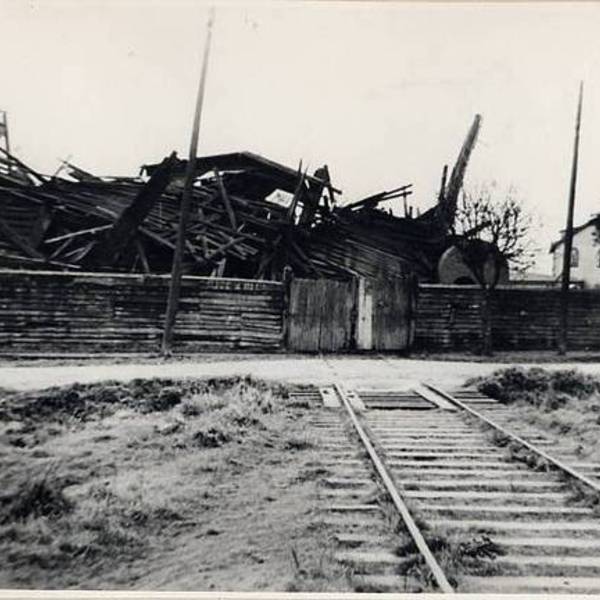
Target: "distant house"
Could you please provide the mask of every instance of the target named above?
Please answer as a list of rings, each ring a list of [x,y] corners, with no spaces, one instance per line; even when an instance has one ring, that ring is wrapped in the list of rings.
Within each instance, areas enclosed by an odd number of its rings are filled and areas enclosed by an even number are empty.
[[[582,281],[585,288],[595,288],[600,287],[600,214],[596,214],[592,218],[582,225],[574,228],[573,233],[573,241],[571,257],[571,281]],[[562,273],[564,246],[564,231],[562,231],[560,240],[553,243],[550,248],[550,252],[553,256],[553,276],[559,281]]]

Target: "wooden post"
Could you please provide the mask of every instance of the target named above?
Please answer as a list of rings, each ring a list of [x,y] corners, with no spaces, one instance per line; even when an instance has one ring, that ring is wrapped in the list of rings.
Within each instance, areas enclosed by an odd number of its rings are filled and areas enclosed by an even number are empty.
[[[559,355],[564,355],[567,350],[567,340],[570,276],[573,230],[573,219],[577,177],[579,148],[580,129],[583,97],[583,80],[580,85],[576,120],[574,145],[568,205],[567,218],[563,248],[563,264],[560,301],[560,314],[558,346],[558,351]]]
[[[213,170],[216,181],[218,186],[219,192],[229,218],[230,224],[232,229],[237,229],[236,219],[234,211],[226,189],[223,182],[221,175],[216,167]]]
[[[8,122],[8,117],[6,111],[0,111],[2,114],[2,122],[0,122],[1,129],[0,131],[2,134],[0,137],[4,137],[5,145],[5,149],[10,155],[10,144]],[[10,159],[7,164],[7,168],[9,175],[12,171],[12,164]]]
[[[415,338],[418,314],[418,293],[419,295],[418,278],[414,273],[412,273],[405,277],[405,283],[409,289],[408,298],[409,303],[407,316],[408,324],[407,354],[410,354]]]
[[[291,306],[291,289],[293,278],[293,271],[291,267],[285,266],[283,270],[283,276],[282,280],[283,286],[283,312],[282,335],[283,346],[285,350],[290,350],[290,332]]]
[[[446,193],[446,188],[448,168],[447,164],[443,166],[440,188],[438,195],[438,203],[443,203],[445,199]]]
[[[170,356],[171,348],[175,318],[178,309],[181,285],[182,265],[183,252],[185,244],[186,227],[190,208],[196,169],[196,160],[198,144],[200,122],[204,95],[214,15],[215,10],[211,9],[207,25],[207,35],[204,50],[201,75],[198,88],[188,161],[186,169],[184,187],[181,201],[178,234],[173,259],[164,329],[163,334],[161,351],[163,356]]]
[[[349,339],[349,350],[357,350],[358,346],[357,339],[358,335],[359,303],[359,279],[358,275],[354,275],[351,280],[351,286],[350,286],[352,298],[352,306],[350,314],[350,329],[348,337]]]
[[[358,350],[373,350],[373,332],[372,328],[373,310],[373,296],[372,285],[369,280],[364,277],[358,277],[358,299],[357,306],[358,310],[357,317],[356,344]]]

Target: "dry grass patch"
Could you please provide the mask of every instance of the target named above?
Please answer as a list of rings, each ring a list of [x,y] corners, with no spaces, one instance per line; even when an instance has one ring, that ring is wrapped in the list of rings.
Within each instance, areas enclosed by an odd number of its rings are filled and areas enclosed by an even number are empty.
[[[71,386],[27,394],[5,393],[0,403],[0,485],[3,490],[0,500],[0,587],[113,589],[117,588],[223,590],[263,589],[284,590],[287,586],[310,587],[332,572],[323,531],[312,530],[318,476],[306,476],[319,468],[319,442],[308,433],[308,407],[293,406],[284,387],[246,378],[210,380],[136,380],[131,382]],[[300,575],[290,549],[295,546],[302,567]]]
[[[527,423],[563,441],[572,441],[576,452],[583,460],[600,460],[600,379],[580,372],[575,369],[563,370],[551,370],[536,368],[512,368],[498,370],[489,376],[468,381],[466,385],[474,385],[482,392],[511,407],[509,425]]]

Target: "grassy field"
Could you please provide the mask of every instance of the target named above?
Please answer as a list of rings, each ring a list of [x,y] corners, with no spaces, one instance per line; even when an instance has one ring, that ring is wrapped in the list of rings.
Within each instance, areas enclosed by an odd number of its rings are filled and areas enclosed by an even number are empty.
[[[477,386],[479,390],[511,407],[509,423],[519,424],[528,423],[563,441],[567,440],[577,444],[578,453],[582,460],[600,461],[600,379],[573,369],[563,370],[549,370],[536,367],[527,369],[514,367],[496,371],[492,375],[467,382],[468,384]]]
[[[307,435],[308,404],[293,402],[283,387],[245,379],[201,381],[136,380],[128,384],[110,383],[57,388],[35,393],[1,393],[0,412],[0,588],[44,588],[218,590],[345,589],[344,577],[331,561],[328,532],[315,524],[316,482],[319,477],[318,443]]]

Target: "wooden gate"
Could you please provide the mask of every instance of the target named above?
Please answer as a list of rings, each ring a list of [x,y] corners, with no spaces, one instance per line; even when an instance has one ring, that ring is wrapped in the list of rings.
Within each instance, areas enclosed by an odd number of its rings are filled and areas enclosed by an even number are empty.
[[[313,352],[322,351],[327,352],[345,350],[349,350],[351,346],[355,283],[321,279],[320,280],[294,279],[290,282],[289,299],[289,316],[288,347],[293,350]]]
[[[293,279],[290,283],[288,298],[287,347],[292,350],[311,352],[325,352],[359,350],[399,351],[408,349],[412,343],[414,334],[413,318],[415,297],[415,283],[413,277],[382,280],[359,279],[349,282],[323,280]]]
[[[413,277],[404,277],[376,280],[360,279],[358,287],[358,320],[356,334],[356,348],[362,350],[397,351],[410,349],[414,338],[414,324],[413,320],[416,297],[416,283]]]
[[[352,314],[354,306],[355,282],[337,281],[326,279],[292,279],[289,292],[289,315],[288,348],[305,352],[334,352],[340,350],[350,350],[352,335]]]

